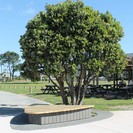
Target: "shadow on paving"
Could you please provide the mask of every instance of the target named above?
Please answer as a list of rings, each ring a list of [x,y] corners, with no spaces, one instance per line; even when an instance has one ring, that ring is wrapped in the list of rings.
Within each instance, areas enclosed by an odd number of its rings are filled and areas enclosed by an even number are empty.
[[[19,126],[29,124],[28,121],[28,115],[24,113],[22,113],[18,115],[13,118],[10,122],[10,124],[15,125],[21,125]]]
[[[0,107],[0,116],[3,117],[11,116],[15,116],[19,114],[24,112],[24,109],[23,108],[19,108],[15,107],[16,108],[12,107]]]
[[[37,130],[42,129],[55,128],[69,126],[71,126],[79,124],[88,123],[97,121],[109,118],[110,116],[111,118],[113,114],[111,112],[105,111],[100,111],[94,110],[93,113],[94,114],[96,115],[90,118],[80,120],[67,122],[60,123],[54,124],[45,125],[29,124],[28,121],[28,115],[27,115],[24,113],[22,113],[16,116],[11,120],[10,125],[12,129],[19,130]]]

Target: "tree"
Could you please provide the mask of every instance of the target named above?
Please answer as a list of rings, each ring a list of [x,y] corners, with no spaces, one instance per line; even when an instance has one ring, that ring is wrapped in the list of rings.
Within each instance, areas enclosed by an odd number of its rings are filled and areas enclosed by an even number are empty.
[[[16,67],[20,61],[19,59],[19,55],[17,53],[8,51],[4,53],[3,56],[3,62],[5,65],[6,63],[9,70],[10,76],[10,80],[12,80],[14,76],[15,71],[17,71]]]
[[[125,55],[119,44],[120,39],[123,37],[123,30],[119,22],[114,19],[112,15],[108,11],[104,14],[94,10],[88,6],[84,6],[83,2],[79,1],[73,2],[71,0],[67,0],[66,2],[53,5],[46,5],[46,11],[39,12],[33,19],[28,22],[27,27],[26,25],[27,30],[25,34],[21,36],[20,41],[21,48],[23,53],[23,57],[25,60],[24,64],[25,72],[31,73],[33,74],[28,76],[33,79],[39,75],[39,73],[44,73],[50,78],[51,74],[55,77],[57,82],[55,82],[51,79],[52,82],[60,89],[62,98],[64,104],[68,104],[65,89],[65,81],[70,89],[71,97],[71,104],[82,104],[85,94],[88,85],[92,79],[99,75],[100,72],[105,71],[108,73],[116,72],[116,68],[119,72],[124,67],[125,63]]]
[[[20,65],[21,73],[20,73],[22,77],[26,78],[30,78],[32,82],[33,81],[34,82],[35,81],[39,81],[40,79],[40,73],[38,72],[38,68],[37,68],[35,63],[26,62],[26,60],[24,63]]]
[[[3,71],[2,72],[3,60],[3,54],[0,54],[0,60],[1,72],[0,74],[2,75]]]

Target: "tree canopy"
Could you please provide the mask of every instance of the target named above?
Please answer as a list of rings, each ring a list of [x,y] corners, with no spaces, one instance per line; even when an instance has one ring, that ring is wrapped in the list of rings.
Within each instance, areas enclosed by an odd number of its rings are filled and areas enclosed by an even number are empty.
[[[20,62],[19,57],[19,55],[17,53],[9,51],[5,52],[4,54],[0,54],[0,62],[1,60],[0,64],[2,68],[2,65],[6,65],[9,71],[10,75],[10,80],[12,80],[14,76],[14,73],[18,70],[17,67],[18,63]]]
[[[57,82],[55,82],[51,79],[52,82],[61,90],[61,94],[62,98],[64,104],[68,104],[66,98],[64,86],[66,81],[71,93],[71,104],[81,104],[85,94],[86,89],[90,81],[97,76],[102,72],[109,74],[117,71],[118,72],[124,68],[125,64],[125,55],[123,51],[120,46],[119,42],[124,35],[123,30],[120,24],[108,11],[105,13],[101,13],[88,6],[85,6],[83,2],[79,1],[73,2],[71,0],[67,0],[66,2],[53,5],[46,5],[46,9],[43,11],[38,13],[33,19],[28,22],[26,26],[27,30],[25,34],[21,36],[20,41],[21,48],[23,53],[23,57],[25,60],[23,67],[25,74],[32,79],[37,79],[40,73],[44,73],[50,78],[51,75],[56,78]]]

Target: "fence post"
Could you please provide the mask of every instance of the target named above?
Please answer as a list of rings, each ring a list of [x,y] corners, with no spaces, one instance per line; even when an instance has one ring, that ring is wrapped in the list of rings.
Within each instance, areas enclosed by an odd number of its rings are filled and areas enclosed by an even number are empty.
[[[29,92],[31,95],[32,91],[32,88],[30,86],[29,88]]]

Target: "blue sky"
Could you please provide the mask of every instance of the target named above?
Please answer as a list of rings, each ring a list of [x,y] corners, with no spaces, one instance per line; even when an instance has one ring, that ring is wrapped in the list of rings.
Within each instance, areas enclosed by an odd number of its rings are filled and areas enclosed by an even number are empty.
[[[26,30],[25,27],[28,21],[34,17],[38,12],[44,10],[46,3],[49,4],[54,4],[59,2],[63,2],[66,0],[0,0],[0,54],[1,54],[7,51],[12,51],[16,52],[21,55],[19,42],[20,36],[24,34]],[[98,10],[104,14],[107,10],[108,11],[112,14],[117,21],[120,21],[122,27],[123,27],[125,35],[120,42],[121,46],[125,53],[133,53],[133,45],[132,47],[133,39],[133,16],[132,18],[133,10],[132,6],[133,4],[133,0],[81,0],[83,1],[85,5],[91,6],[93,9]]]

